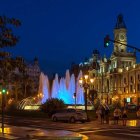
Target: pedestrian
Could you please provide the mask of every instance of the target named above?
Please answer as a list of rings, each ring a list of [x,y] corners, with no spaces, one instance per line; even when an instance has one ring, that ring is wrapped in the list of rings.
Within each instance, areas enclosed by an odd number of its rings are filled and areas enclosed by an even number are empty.
[[[99,120],[100,120],[101,108],[100,106],[99,106],[96,111],[96,115],[98,119]]]
[[[110,110],[107,104],[104,106],[105,110],[105,119],[107,124],[109,124],[109,118]]]
[[[104,124],[105,112],[105,108],[101,105],[100,113],[101,123],[102,124]]]
[[[136,113],[137,118],[140,119],[140,107]]]
[[[122,113],[123,126],[126,126],[127,118],[127,111],[124,107],[124,109]]]
[[[114,124],[118,124],[119,119],[121,114],[121,110],[117,107],[116,108],[114,111]]]

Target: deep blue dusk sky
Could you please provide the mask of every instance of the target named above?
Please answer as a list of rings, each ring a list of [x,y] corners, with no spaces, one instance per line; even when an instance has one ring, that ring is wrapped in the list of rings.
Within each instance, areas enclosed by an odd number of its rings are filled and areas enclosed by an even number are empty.
[[[65,70],[69,68],[72,62],[79,63],[84,60],[85,57],[90,57],[92,53],[93,49],[98,49],[103,56],[105,54],[109,57],[113,49],[112,45],[107,49],[103,48],[103,39],[106,34],[110,34],[113,39],[113,30],[116,22],[116,18],[118,14],[122,13],[128,30],[128,43],[137,47],[140,47],[140,0],[76,0],[0,0],[0,14],[5,15],[9,17],[14,17],[20,19],[22,23],[21,27],[17,29],[17,33],[20,37],[20,41],[17,45],[13,50],[13,55],[18,56],[23,56],[27,61],[32,60],[36,55],[39,59],[40,66],[42,71],[49,75],[56,72],[60,74],[64,74]]]

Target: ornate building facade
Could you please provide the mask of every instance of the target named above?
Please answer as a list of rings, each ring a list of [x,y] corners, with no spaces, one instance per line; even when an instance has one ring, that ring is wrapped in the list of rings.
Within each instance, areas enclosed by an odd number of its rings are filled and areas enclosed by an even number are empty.
[[[114,40],[120,43],[114,43],[114,48],[110,58],[108,59],[104,56],[101,60],[99,57],[99,52],[96,50],[94,50],[92,58],[91,58],[87,61],[85,65],[89,67],[88,68],[89,77],[94,77],[94,84],[92,87],[97,91],[99,99],[103,100],[109,104],[111,104],[114,102],[120,102],[122,106],[126,104],[133,104],[140,105],[140,64],[136,64],[136,55],[135,51],[133,52],[128,52],[127,49],[127,29],[122,15],[117,16],[117,21],[114,30]],[[84,67],[84,63],[79,66]],[[124,45],[120,44],[121,43],[125,44]]]
[[[27,64],[26,68],[26,72],[28,76],[32,77],[33,79],[38,81],[38,79],[40,75],[41,71],[39,65],[37,57],[36,59],[35,57],[33,63]]]
[[[9,92],[10,90],[11,96],[12,94],[14,98],[16,96],[14,95],[16,92],[22,97],[19,99],[23,98],[27,98],[25,97],[31,96],[38,93],[39,82],[39,78],[41,71],[39,65],[38,60],[36,57],[32,62],[28,63],[29,62],[25,61],[23,57],[15,57],[17,58],[13,58],[13,66],[14,66],[12,71],[10,71],[10,77],[9,75],[10,80],[9,85],[7,88]],[[17,86],[17,90],[16,88]]]

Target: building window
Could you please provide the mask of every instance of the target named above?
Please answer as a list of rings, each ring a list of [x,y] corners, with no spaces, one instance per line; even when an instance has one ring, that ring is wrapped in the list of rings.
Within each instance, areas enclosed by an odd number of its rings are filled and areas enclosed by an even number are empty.
[[[138,82],[137,87],[137,91],[140,91],[140,84]]]
[[[124,69],[124,63],[125,62],[121,61],[121,64]]]
[[[140,80],[140,75],[138,73],[138,80]]]
[[[124,94],[126,92],[126,88],[124,86]]]
[[[124,83],[126,83],[126,78],[124,78]]]
[[[133,77],[131,75],[130,80],[132,84],[133,82]]]
[[[130,85],[130,92],[132,92],[132,85]]]
[[[114,68],[118,67],[117,66],[116,60],[114,63]]]

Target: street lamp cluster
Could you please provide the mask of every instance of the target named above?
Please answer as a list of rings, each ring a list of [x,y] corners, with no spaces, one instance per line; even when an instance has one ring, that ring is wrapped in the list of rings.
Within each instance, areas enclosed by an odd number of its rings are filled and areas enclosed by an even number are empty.
[[[42,93],[38,93],[37,97],[42,99],[44,96]]]
[[[0,95],[3,94],[7,94],[8,96],[9,92],[4,89],[1,91],[0,90]]]
[[[87,113],[87,98],[88,92],[90,89],[90,85],[92,85],[94,81],[94,78],[91,78],[87,75],[85,75],[79,79],[80,86],[84,88],[84,94],[85,106],[85,110]]]

